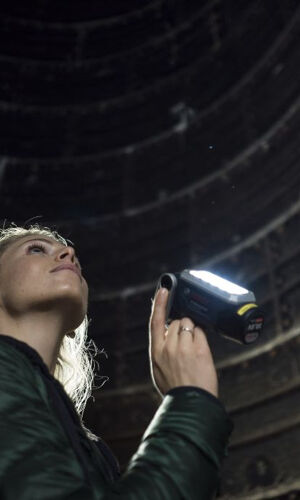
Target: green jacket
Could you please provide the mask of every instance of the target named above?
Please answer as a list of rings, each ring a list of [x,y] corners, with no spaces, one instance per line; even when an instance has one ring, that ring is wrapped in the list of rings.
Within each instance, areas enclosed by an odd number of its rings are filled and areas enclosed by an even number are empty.
[[[25,343],[0,333],[0,500],[193,500],[208,500],[214,498],[219,484],[222,460],[227,454],[228,439],[233,429],[233,424],[220,401],[206,391],[191,387],[173,388],[164,398],[146,431],[136,452],[131,459],[124,474],[119,474],[117,461],[104,441],[99,438],[99,444],[88,438],[82,428],[73,404],[60,383],[53,377],[37,352]]]

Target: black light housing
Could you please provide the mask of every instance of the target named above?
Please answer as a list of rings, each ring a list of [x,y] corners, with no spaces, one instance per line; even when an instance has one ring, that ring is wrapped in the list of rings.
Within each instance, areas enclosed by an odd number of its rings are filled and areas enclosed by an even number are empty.
[[[166,287],[169,291],[166,313],[166,327],[171,321],[185,317],[189,317],[195,324],[203,329],[208,333],[213,330],[225,337],[241,344],[250,344],[256,341],[262,332],[264,321],[263,310],[257,305],[254,293],[215,274],[205,270],[192,270],[186,269],[179,273],[164,273],[159,278],[156,291],[161,287]]]

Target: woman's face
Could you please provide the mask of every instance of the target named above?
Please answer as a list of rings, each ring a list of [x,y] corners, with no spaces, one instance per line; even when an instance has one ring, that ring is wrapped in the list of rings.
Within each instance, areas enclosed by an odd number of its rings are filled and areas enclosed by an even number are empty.
[[[78,327],[82,322],[87,311],[88,303],[88,285],[81,273],[80,265],[73,248],[64,246],[53,238],[42,236],[29,235],[20,238],[7,247],[0,259],[0,314],[5,313],[14,318],[34,311],[45,312],[56,309],[66,317],[65,325],[68,332]],[[53,269],[63,264],[74,264],[79,271],[80,276],[71,270],[61,270],[53,272]]]

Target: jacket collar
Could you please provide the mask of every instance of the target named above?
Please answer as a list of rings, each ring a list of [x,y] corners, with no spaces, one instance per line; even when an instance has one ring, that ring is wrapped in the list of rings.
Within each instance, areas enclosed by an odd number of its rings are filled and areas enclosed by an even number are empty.
[[[55,378],[51,374],[47,366],[38,352],[33,348],[26,343],[8,335],[0,334],[0,340],[2,340],[9,344],[13,345],[16,348],[25,354],[31,361],[34,365],[39,366],[45,376]]]

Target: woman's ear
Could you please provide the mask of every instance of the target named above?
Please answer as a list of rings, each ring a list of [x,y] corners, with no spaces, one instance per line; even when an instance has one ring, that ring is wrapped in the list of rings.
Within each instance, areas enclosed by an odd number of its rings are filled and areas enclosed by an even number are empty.
[[[67,333],[67,336],[71,338],[74,338],[75,336],[75,331],[70,331],[72,332]]]

